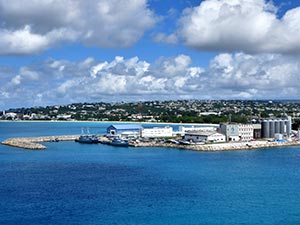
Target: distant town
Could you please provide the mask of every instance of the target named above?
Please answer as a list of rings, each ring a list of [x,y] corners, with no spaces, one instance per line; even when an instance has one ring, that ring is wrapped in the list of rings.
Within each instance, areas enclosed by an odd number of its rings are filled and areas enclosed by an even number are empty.
[[[1,113],[1,119],[6,120],[21,121],[25,120],[78,121],[126,121],[134,122],[137,124],[122,124],[124,125],[113,124],[107,128],[107,132],[104,137],[108,138],[99,142],[104,143],[114,144],[115,137],[123,138],[117,140],[116,145],[129,145],[128,140],[135,140],[133,145],[136,146],[146,142],[149,146],[148,138],[158,139],[161,143],[162,138],[166,138],[163,142],[186,145],[197,144],[197,149],[208,150],[212,146],[199,147],[201,144],[218,143],[240,143],[236,148],[261,147],[269,146],[268,141],[291,144],[298,143],[300,135],[299,123],[300,119],[300,102],[284,101],[228,101],[224,100],[207,101],[187,100],[185,101],[157,101],[126,103],[81,103],[57,106],[9,109]],[[141,126],[140,122],[182,123],[178,130],[173,130],[172,126],[146,127]],[[77,141],[84,143],[98,143],[100,136],[87,134],[82,134]],[[232,145],[221,146],[220,149],[230,149],[234,146]],[[252,140],[251,146],[247,143]],[[189,126],[183,125],[190,122]],[[68,141],[71,137],[66,137]],[[213,150],[217,147],[213,145]],[[257,142],[252,141],[264,140]]]
[[[272,117],[276,118],[286,116],[291,116],[293,123],[293,129],[297,129],[300,121],[300,101],[253,101],[231,100],[185,100],[181,101],[158,101],[136,102],[126,103],[128,102],[112,103],[77,103],[65,105],[61,105],[41,107],[23,108],[8,109],[0,113],[0,119],[5,120],[64,120],[87,121],[111,121],[156,122],[193,123],[212,123],[216,124],[228,122],[243,123],[248,123],[251,119],[267,118]]]

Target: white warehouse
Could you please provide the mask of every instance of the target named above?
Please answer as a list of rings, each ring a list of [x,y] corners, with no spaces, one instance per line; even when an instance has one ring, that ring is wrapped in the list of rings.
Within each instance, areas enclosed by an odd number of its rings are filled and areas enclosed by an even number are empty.
[[[213,132],[201,132],[197,131],[199,132],[189,132],[185,134],[184,139],[187,141],[192,141],[196,143],[199,142],[207,142],[214,143],[225,142],[226,140],[226,139],[225,135],[217,132],[211,131]]]
[[[152,128],[143,128],[141,132],[141,136],[144,137],[152,138],[153,137],[172,137],[173,135],[173,128],[171,127],[154,127]]]

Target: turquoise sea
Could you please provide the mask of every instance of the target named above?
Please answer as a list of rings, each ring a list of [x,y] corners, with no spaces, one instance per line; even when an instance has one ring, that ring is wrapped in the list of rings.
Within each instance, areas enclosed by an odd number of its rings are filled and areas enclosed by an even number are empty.
[[[46,143],[47,149],[43,151],[28,151],[6,146],[0,144],[0,224],[7,225],[64,225],[68,224],[101,225],[205,225],[258,224],[295,225],[300,224],[300,147],[280,148],[246,151],[212,152],[198,152],[160,148],[120,148],[102,145],[86,145],[73,142],[59,142],[57,143]],[[80,133],[81,127],[89,127],[91,132],[104,133],[109,123],[37,122],[0,122],[0,142],[9,137],[75,134]]]

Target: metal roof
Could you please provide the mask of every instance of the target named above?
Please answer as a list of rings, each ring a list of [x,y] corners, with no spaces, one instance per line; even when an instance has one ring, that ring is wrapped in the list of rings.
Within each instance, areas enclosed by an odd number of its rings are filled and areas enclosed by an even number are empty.
[[[211,132],[207,131],[207,132],[198,131],[194,131],[192,132],[188,132],[185,134],[190,135],[194,135],[205,136],[220,135],[224,135],[224,134],[217,132],[213,131]]]

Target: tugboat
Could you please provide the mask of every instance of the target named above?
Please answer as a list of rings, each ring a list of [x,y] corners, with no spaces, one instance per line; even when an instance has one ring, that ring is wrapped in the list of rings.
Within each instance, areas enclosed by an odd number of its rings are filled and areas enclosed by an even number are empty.
[[[75,139],[75,142],[84,143],[90,144],[99,143],[98,137],[95,135],[93,135],[89,134],[89,131],[88,129],[87,132],[88,134],[84,134],[83,130],[82,128],[82,133],[78,139]]]
[[[123,139],[118,138],[114,138],[110,143],[110,145],[114,146],[123,147],[128,147],[129,145],[128,141]]]
[[[98,139],[96,135],[82,135],[77,139],[75,139],[75,142],[84,143],[92,144],[97,143],[99,143]]]

